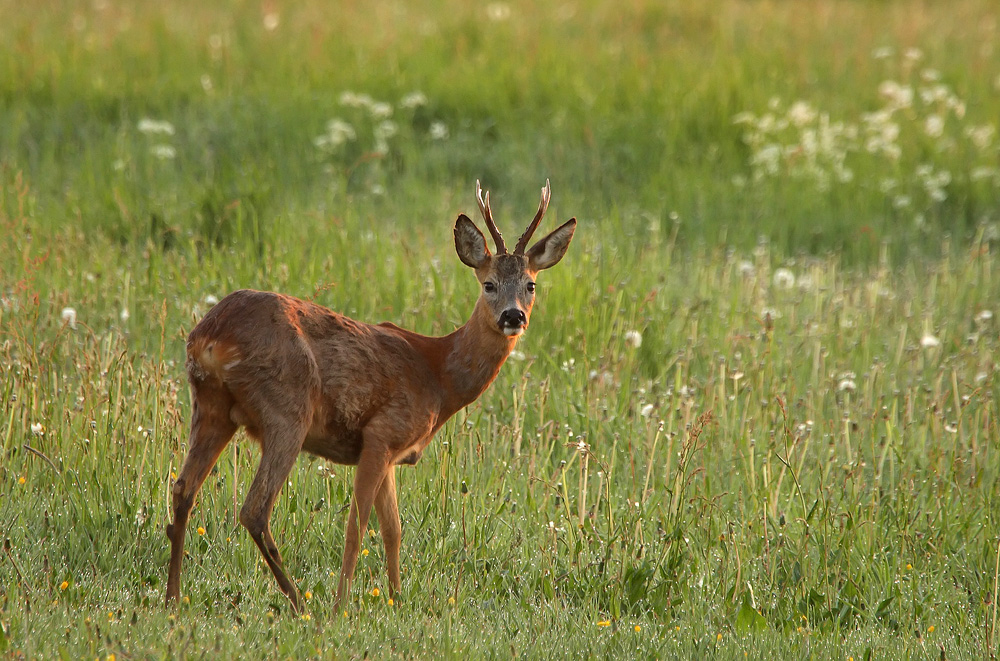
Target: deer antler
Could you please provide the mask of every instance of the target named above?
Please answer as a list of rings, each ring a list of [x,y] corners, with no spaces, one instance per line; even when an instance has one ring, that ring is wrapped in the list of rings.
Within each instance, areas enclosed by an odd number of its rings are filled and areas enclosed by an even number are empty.
[[[489,192],[487,191],[484,199],[482,188],[479,180],[476,181],[476,194],[479,207],[489,230],[495,242],[498,255],[507,253],[505,242],[493,219],[489,201]]]
[[[514,250],[514,254],[523,254],[527,244],[545,213],[550,200],[551,190],[548,178],[545,185],[541,191],[541,198],[539,206],[535,216],[533,220],[519,239]]]

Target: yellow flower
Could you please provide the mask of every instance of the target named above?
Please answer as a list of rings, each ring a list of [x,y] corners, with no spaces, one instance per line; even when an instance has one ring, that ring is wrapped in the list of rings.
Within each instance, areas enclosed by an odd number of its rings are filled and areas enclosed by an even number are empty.
[[[26,479],[24,476],[20,476],[18,480],[18,484],[22,485],[26,483]]]
[[[723,636],[722,633],[718,633],[716,638],[717,642],[722,640]]]
[[[205,535],[206,531],[204,527],[200,526],[197,529],[197,534],[200,535]]]
[[[301,615],[301,619],[305,621],[307,621],[311,620],[311,618],[310,614],[306,613]]]
[[[361,551],[361,555],[364,557],[368,556],[369,555],[369,551],[368,549],[364,549]]]
[[[60,590],[65,591],[69,586],[69,585],[68,581],[63,581],[60,585]]]
[[[182,603],[186,605],[189,605],[190,603],[190,597],[186,595],[182,597]]]
[[[377,588],[373,588],[370,594],[374,597],[379,597],[381,591]]]
[[[306,591],[304,594],[304,598],[309,601],[312,597],[312,595],[311,591]]]
[[[927,631],[929,634],[934,632],[935,630],[935,626],[931,625],[932,626],[929,626]]]
[[[908,563],[905,568],[906,568],[907,572],[908,571],[912,570],[912,564],[910,564]]]
[[[611,625],[611,621],[609,620],[601,620],[596,623],[598,627],[607,627]]]
[[[634,631],[638,634],[641,630],[641,626],[639,625],[635,625],[634,627]]]
[[[111,653],[106,656],[106,661],[115,661],[116,657],[115,658],[115,654]]]
[[[453,606],[454,604],[455,606],[456,601],[454,597],[449,597],[448,600],[448,604]]]
[[[345,610],[343,612],[343,617],[346,618],[348,617],[348,612],[349,611]]]
[[[387,601],[387,605],[391,607],[392,606],[394,606],[394,600],[391,598],[390,597]]]

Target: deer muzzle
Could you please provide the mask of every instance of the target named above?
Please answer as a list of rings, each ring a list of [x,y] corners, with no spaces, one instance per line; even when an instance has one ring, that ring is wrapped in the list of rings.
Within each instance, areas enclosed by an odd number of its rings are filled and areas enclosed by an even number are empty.
[[[515,307],[506,310],[502,312],[498,320],[498,326],[503,333],[508,336],[517,336],[524,332],[527,325],[527,317],[523,310]]]

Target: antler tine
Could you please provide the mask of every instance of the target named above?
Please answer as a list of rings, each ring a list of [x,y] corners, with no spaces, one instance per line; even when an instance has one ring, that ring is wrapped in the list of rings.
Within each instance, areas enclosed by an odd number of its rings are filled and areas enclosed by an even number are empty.
[[[541,192],[541,198],[538,209],[534,218],[517,242],[515,249],[514,254],[523,254],[528,242],[535,231],[546,211],[551,197],[551,189],[549,180],[546,178],[546,183]]]
[[[484,199],[482,188],[479,180],[476,181],[476,192],[478,204],[482,215],[493,238],[496,245],[497,254],[507,254],[506,246],[502,235],[495,224],[493,219],[489,201],[489,192],[487,191]]]

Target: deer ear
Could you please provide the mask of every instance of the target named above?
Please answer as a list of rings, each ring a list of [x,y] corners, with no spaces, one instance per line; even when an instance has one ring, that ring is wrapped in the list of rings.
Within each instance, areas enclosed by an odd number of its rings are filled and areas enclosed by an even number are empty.
[[[484,236],[471,220],[466,215],[460,214],[456,221],[454,229],[455,244],[458,255],[463,263],[473,268],[479,268],[489,259],[490,255]]]
[[[573,218],[562,225],[537,242],[526,253],[529,263],[529,270],[537,271],[549,268],[558,263],[565,254],[575,231],[577,220]]]

